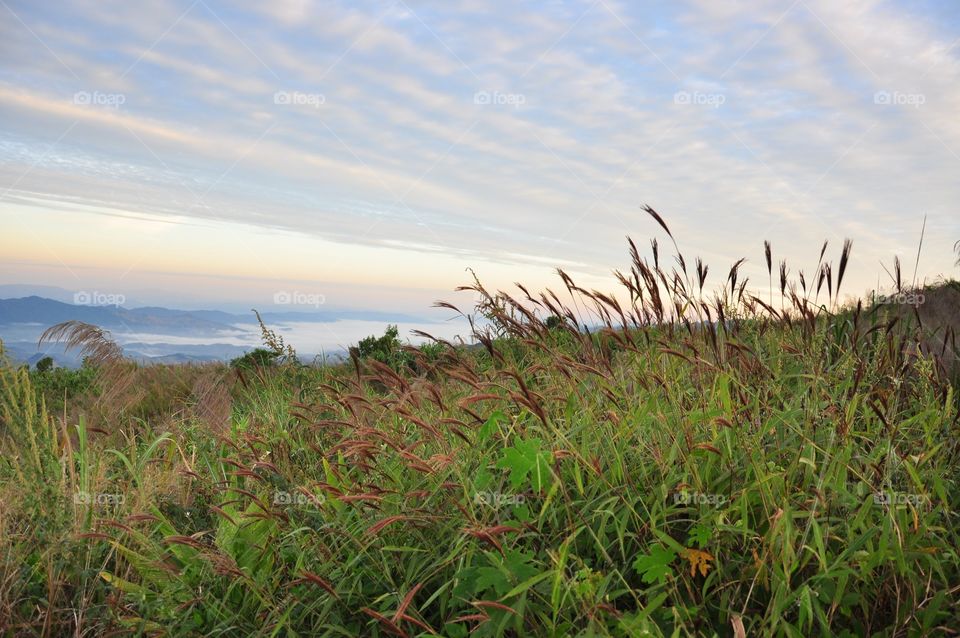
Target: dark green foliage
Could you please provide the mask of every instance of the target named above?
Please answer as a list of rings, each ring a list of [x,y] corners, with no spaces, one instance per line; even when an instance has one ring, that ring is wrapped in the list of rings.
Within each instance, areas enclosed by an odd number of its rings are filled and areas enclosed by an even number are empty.
[[[394,325],[389,325],[381,337],[369,336],[363,339],[354,347],[350,349],[351,355],[355,356],[361,360],[372,359],[384,364],[396,370],[400,370],[412,366],[413,358],[411,354],[403,350],[403,345],[399,338],[398,328]]]
[[[564,324],[564,320],[560,317],[555,315],[551,315],[546,318],[545,325],[547,328],[552,330],[560,327]]]
[[[274,351],[264,348],[257,348],[239,357],[235,358],[230,361],[230,366],[235,369],[244,370],[255,370],[277,365],[280,356]]]
[[[63,409],[64,403],[80,395],[94,391],[97,386],[97,372],[95,367],[86,362],[79,368],[73,369],[64,367],[40,366],[46,360],[42,359],[37,363],[36,369],[30,373],[36,390],[45,397],[48,409],[57,413]]]

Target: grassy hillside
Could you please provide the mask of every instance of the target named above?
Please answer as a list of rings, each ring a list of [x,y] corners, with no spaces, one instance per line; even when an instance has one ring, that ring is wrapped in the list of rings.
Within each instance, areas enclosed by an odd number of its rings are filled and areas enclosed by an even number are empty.
[[[642,259],[631,243],[632,272],[618,274],[629,308],[610,296],[581,289],[565,273],[563,293],[515,299],[477,284],[479,349],[442,344],[404,349],[385,336],[354,350],[353,365],[322,368],[300,365],[293,351],[266,332],[267,355],[229,366],[138,367],[118,358],[102,335],[70,325],[60,332],[92,356],[86,372],[54,374],[0,366],[0,626],[5,635],[516,636],[955,635],[960,601],[960,459],[958,399],[942,354],[957,348],[953,332],[938,324],[940,351],[915,349],[924,338],[908,310],[892,323],[885,306],[837,308],[849,246],[836,267],[822,261],[809,279],[778,280],[770,257],[771,295],[751,297],[735,266],[712,289],[700,260],[667,270],[658,254]]]

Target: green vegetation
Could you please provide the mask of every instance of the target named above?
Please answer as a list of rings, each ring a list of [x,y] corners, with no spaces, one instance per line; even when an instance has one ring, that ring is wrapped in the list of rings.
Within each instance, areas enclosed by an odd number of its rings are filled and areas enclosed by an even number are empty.
[[[837,300],[850,248],[845,246],[838,271],[821,262],[811,278],[781,283],[783,306],[748,294],[735,266],[713,294],[704,293],[707,269],[663,271],[655,242],[652,264],[631,245],[632,271],[617,276],[630,302],[579,287],[562,271],[569,308],[553,292],[521,300],[474,285],[488,320],[474,326],[478,348],[436,342],[426,349],[401,346],[395,327],[359,343],[349,364],[309,367],[264,327],[268,356],[254,374],[224,366],[141,367],[106,356],[89,364],[95,378],[56,413],[45,410],[62,392],[41,373],[0,364],[0,624],[9,635],[75,635],[428,636],[946,635],[957,626],[960,574],[958,397],[938,352],[915,354],[921,327],[905,319],[890,324],[879,308],[839,307]]]
[[[279,357],[275,351],[265,348],[257,348],[231,360],[230,365],[232,368],[242,370],[255,370],[276,364]]]
[[[350,351],[352,356],[362,359],[373,359],[396,370],[400,370],[409,366],[413,361],[413,356],[403,349],[403,345],[399,338],[398,328],[394,325],[389,325],[381,337],[370,336],[363,339]]]
[[[53,358],[49,356],[45,356],[36,362],[35,368],[38,373],[44,373],[50,371],[54,366],[54,362]]]
[[[80,368],[74,369],[59,367],[53,367],[53,361],[48,357],[39,361],[30,375],[33,384],[37,389],[47,400],[47,406],[52,412],[57,413],[61,412],[68,402],[95,389],[97,369],[87,361]]]

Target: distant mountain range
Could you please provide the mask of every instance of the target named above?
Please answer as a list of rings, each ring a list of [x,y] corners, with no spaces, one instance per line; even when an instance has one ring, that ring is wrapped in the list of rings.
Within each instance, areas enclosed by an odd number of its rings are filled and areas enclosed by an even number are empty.
[[[8,354],[17,360],[32,363],[46,355],[52,356],[58,364],[71,366],[79,364],[74,353],[65,353],[59,344],[46,344],[39,350],[37,341],[44,330],[58,323],[74,320],[92,324],[114,333],[129,358],[153,362],[179,362],[225,360],[241,355],[256,345],[237,345],[238,340],[255,344],[260,340],[255,313],[237,314],[215,310],[182,310],[159,307],[137,307],[79,305],[35,295],[18,298],[0,299],[0,337]],[[262,312],[261,317],[270,326],[299,323],[322,324],[348,320],[397,323],[431,323],[422,318],[396,313],[373,312],[358,310],[325,310],[321,311]],[[62,298],[65,291],[52,288]],[[14,288],[3,285],[0,290]],[[147,334],[149,343],[143,341]]]
[[[127,358],[144,363],[199,363],[221,361],[228,361],[251,350],[253,348],[223,344],[216,344],[193,346],[162,344],[146,344],[128,343],[123,345],[124,354]],[[79,367],[81,361],[76,351],[66,352],[61,344],[47,344],[39,350],[36,341],[17,341],[9,342],[2,338],[5,353],[13,360],[31,365],[49,355],[59,367]],[[171,351],[164,354],[157,354],[167,350]]]
[[[157,307],[145,307],[129,309],[119,306],[95,306],[70,304],[38,296],[30,296],[16,299],[0,299],[0,326],[18,323],[43,324],[48,326],[65,321],[78,320],[108,329],[123,329],[133,332],[150,332],[188,336],[208,335],[224,330],[230,330],[233,324],[257,324],[254,313],[236,314],[213,310],[180,310]],[[334,310],[329,311],[278,312],[262,311],[261,315],[266,322],[329,322],[352,319],[376,321],[409,322],[423,321],[423,318],[403,314],[358,310]]]
[[[184,336],[210,336],[230,328],[229,324],[241,322],[241,318],[217,312],[191,312],[171,310],[162,308],[145,308],[129,309],[113,306],[90,306],[74,305],[35,296],[16,299],[0,299],[0,326],[15,324],[39,324],[47,327],[66,321],[75,320],[96,325],[106,329],[121,329],[131,332],[146,332],[156,334],[168,334]]]

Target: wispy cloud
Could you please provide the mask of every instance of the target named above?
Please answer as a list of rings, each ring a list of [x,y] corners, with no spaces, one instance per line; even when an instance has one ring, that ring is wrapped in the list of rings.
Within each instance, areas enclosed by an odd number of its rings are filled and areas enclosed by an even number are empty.
[[[925,3],[920,11],[882,2],[833,3],[826,0],[712,3],[541,2],[536,4],[403,1],[334,3],[293,0],[272,3],[161,1],[143,7],[121,2],[64,1],[55,7],[4,0],[0,34],[0,215],[18,215],[18,227],[43,235],[47,229],[22,217],[23,208],[83,206],[83,216],[125,212],[197,225],[201,236],[215,243],[219,226],[235,224],[299,233],[338,245],[433,253],[465,265],[485,260],[540,269],[553,262],[597,277],[620,264],[624,234],[645,235],[654,231],[637,210],[643,201],[666,213],[685,248],[712,261],[757,254],[766,237],[787,256],[809,256],[820,239],[852,236],[858,241],[852,284],[875,284],[876,260],[913,249],[923,214],[929,215],[924,271],[931,275],[951,270],[950,248],[960,235],[960,182],[954,178],[960,168],[960,16],[952,3]],[[360,261],[348,265],[355,272],[373,267]]]

